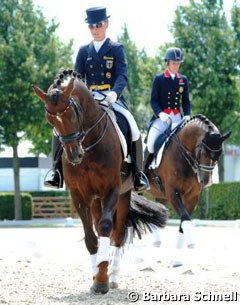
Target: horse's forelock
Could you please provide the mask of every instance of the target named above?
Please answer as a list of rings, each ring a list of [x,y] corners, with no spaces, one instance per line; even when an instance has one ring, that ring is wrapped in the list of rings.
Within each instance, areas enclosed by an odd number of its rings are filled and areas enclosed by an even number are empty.
[[[220,148],[222,144],[222,135],[218,132],[209,132],[211,133],[206,133],[206,136],[205,134],[204,140],[208,146],[214,149]]]
[[[60,98],[62,91],[61,92],[60,88],[57,88],[53,86],[51,86],[48,91],[47,96],[48,100],[54,105],[58,105],[57,104]]]

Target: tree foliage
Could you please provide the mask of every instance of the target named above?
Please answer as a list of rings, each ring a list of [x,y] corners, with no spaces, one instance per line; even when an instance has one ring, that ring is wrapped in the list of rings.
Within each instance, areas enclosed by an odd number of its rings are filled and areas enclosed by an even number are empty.
[[[136,45],[131,39],[128,32],[126,24],[123,28],[122,33],[118,39],[124,46],[128,65],[128,84],[127,89],[124,94],[124,96],[141,130],[146,131],[148,123],[152,114],[150,106],[150,97],[151,87],[153,76],[156,71],[156,66],[155,59],[148,56],[144,49],[143,50],[139,50]]]
[[[68,44],[61,43],[55,32],[58,26],[54,21],[48,22],[44,17],[40,10],[36,10],[33,5],[31,0],[2,0],[0,8],[0,104],[1,110],[0,123],[0,133],[1,143],[9,146],[18,145],[20,140],[26,136],[36,142],[38,149],[45,153],[49,152],[50,145],[38,145],[42,140],[42,136],[50,135],[50,130],[44,122],[43,105],[34,97],[31,85],[35,83],[47,89],[56,72],[62,65],[70,63],[71,49],[71,42]]]
[[[21,206],[18,153],[18,146],[20,141],[25,138],[32,140],[35,144],[36,150],[47,153],[50,149],[50,145],[46,145],[46,138],[51,138],[50,134],[51,130],[45,122],[43,106],[38,99],[34,97],[31,85],[35,83],[46,89],[52,81],[57,70],[62,66],[70,63],[71,49],[71,42],[68,44],[61,43],[55,32],[58,26],[54,21],[49,23],[44,17],[40,10],[35,9],[31,0],[1,0],[0,11],[0,106],[1,110],[0,117],[0,145],[4,144],[13,148],[13,161],[15,193],[15,215],[16,219],[21,219]]]
[[[202,113],[209,117],[221,130],[232,129],[239,134],[239,108],[240,104],[239,97],[239,90],[237,87],[237,80],[239,77],[239,19],[240,21],[239,7],[236,3],[232,11],[232,24],[226,17],[224,12],[222,0],[190,0],[189,6],[179,6],[176,10],[176,14],[172,29],[176,46],[180,47],[184,50],[185,56],[185,61],[182,67],[182,72],[188,76],[190,80],[190,87],[193,106],[193,113]]]

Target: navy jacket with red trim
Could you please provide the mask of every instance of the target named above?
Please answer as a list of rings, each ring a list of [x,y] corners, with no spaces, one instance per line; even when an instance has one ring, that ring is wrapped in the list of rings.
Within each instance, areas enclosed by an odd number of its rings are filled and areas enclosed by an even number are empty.
[[[151,106],[156,116],[158,116],[160,112],[165,111],[163,112],[170,113],[172,110],[175,114],[183,111],[183,115],[191,115],[191,104],[189,98],[189,83],[187,77],[178,73],[176,74],[174,79],[172,79],[169,70],[165,70],[164,73],[155,76],[152,87],[151,98]]]

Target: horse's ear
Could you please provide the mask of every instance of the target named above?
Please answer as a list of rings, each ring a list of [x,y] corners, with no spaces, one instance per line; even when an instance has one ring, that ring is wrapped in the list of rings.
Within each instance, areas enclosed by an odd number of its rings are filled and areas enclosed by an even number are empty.
[[[43,90],[38,87],[34,85],[32,85],[32,87],[36,95],[45,103],[47,99],[47,95]]]
[[[230,131],[222,135],[221,139],[223,140],[221,141],[225,141],[228,137],[229,138],[232,132],[233,131]]]
[[[74,82],[75,78],[71,78],[68,84],[64,90],[62,94],[63,95],[65,100],[68,99],[71,94],[72,91],[74,87]]]

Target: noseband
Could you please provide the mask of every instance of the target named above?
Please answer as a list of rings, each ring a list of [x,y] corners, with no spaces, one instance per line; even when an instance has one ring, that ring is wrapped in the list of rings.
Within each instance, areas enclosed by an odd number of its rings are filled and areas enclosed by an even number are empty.
[[[78,140],[80,147],[82,155],[83,154],[88,151],[100,142],[104,136],[106,132],[108,124],[108,118],[107,120],[103,131],[101,136],[92,144],[84,148],[83,147],[82,143],[86,137],[101,121],[107,113],[107,112],[103,111],[105,112],[102,115],[90,128],[85,131],[83,128],[83,121],[81,118],[81,107],[71,96],[68,100],[68,102],[67,106],[62,112],[54,114],[52,113],[45,106],[45,110],[49,116],[54,117],[62,117],[67,111],[71,106],[73,108],[75,112],[79,122],[79,126],[81,126],[81,130],[75,132],[64,136],[58,134],[54,128],[55,132],[58,136],[59,140],[63,146],[68,143]]]
[[[221,146],[219,149],[214,149],[210,147],[203,141],[196,147],[196,156],[197,161],[199,159],[203,148],[204,148],[211,152],[211,153],[215,153],[223,151],[222,150]],[[199,169],[202,171],[212,173],[212,172],[214,169],[217,162],[218,161],[214,161],[211,157],[211,163],[213,163],[213,165],[208,165],[210,166],[204,165],[199,163]]]

